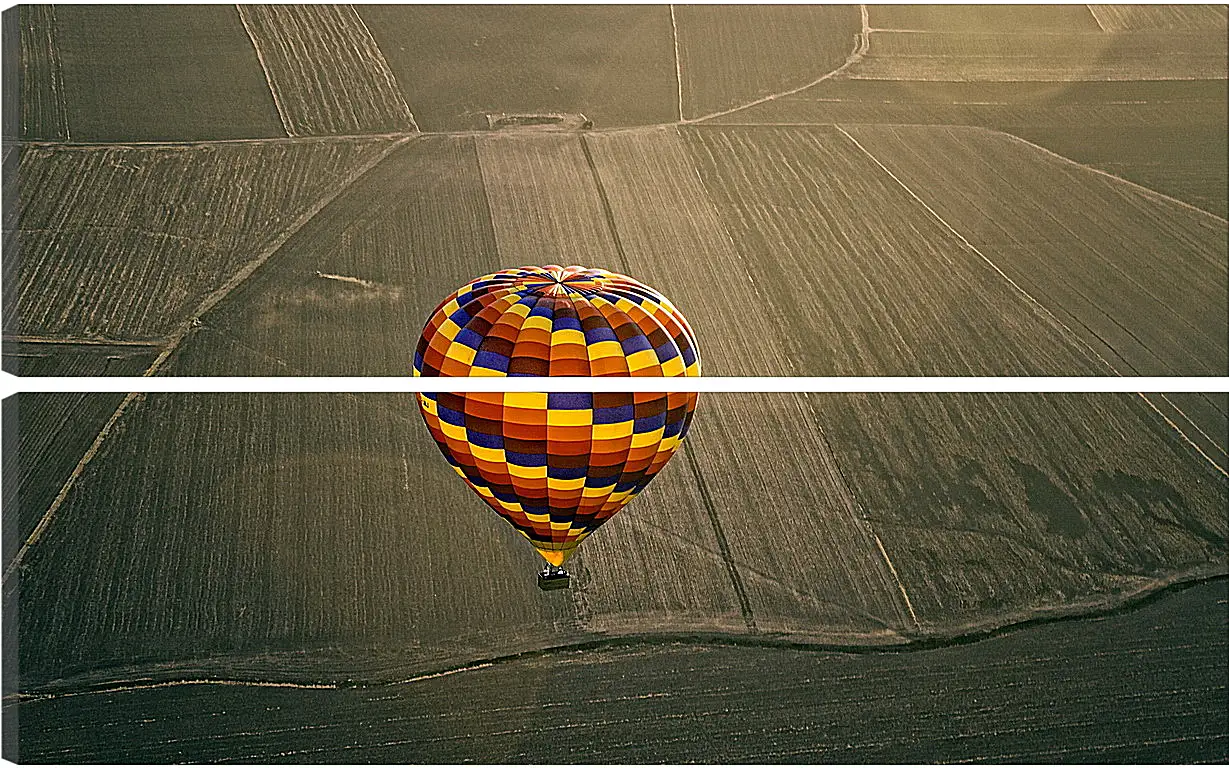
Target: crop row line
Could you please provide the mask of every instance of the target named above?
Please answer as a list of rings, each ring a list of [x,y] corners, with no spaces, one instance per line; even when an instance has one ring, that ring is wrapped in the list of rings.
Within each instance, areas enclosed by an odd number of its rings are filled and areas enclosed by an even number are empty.
[[[882,162],[844,129],[838,125],[834,127],[886,173],[966,247],[979,257],[1059,328],[1063,330],[1077,346],[1081,346],[1103,364],[1116,376],[1122,375],[1116,368],[1072,329],[1010,277],[918,195]],[[1198,446],[1183,430],[1156,407],[1143,392],[1136,394],[1154,411],[1189,445],[1221,474],[1229,477],[1229,472]],[[1183,412],[1175,406],[1175,411]]]
[[[358,179],[378,165],[390,154],[417,135],[413,134],[389,144],[306,210],[277,237],[273,239],[257,257],[243,266],[224,284],[206,296],[191,315],[167,338],[158,343],[160,353],[143,373],[146,377],[155,375],[193,329],[199,325],[201,316],[223,300],[280,249],[287,240]],[[135,401],[144,398],[144,393],[129,392],[112,414],[78,463],[45,513],[5,569],[1,583],[7,585],[12,575],[21,565],[30,549],[47,530],[79,478],[129,406]],[[67,340],[58,340],[58,343],[75,343]]]

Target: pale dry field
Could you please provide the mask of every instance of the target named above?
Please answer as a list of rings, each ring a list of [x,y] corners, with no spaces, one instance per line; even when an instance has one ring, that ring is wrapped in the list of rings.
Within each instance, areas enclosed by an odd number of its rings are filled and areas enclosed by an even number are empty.
[[[73,338],[135,340],[164,338],[212,291],[249,263],[357,168],[378,157],[389,141],[368,140],[149,147],[127,146],[70,147],[43,145],[21,147],[13,177],[20,190],[16,204],[5,211],[4,246],[7,279],[4,324],[5,334]]]
[[[236,5],[245,29],[251,37],[288,136],[364,134],[417,131],[414,118],[382,53],[353,6],[317,5],[255,5]]]

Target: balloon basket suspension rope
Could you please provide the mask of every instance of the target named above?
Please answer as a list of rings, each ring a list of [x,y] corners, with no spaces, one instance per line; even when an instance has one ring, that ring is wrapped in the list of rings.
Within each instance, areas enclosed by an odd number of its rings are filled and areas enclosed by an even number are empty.
[[[538,575],[538,587],[542,590],[548,590],[565,589],[569,588],[569,584],[570,576],[564,568],[548,564]]]

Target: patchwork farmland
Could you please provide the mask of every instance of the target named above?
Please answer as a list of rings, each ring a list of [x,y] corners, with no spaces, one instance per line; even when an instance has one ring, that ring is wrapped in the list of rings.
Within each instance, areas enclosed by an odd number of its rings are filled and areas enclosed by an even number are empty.
[[[626,510],[585,543],[573,563],[574,589],[544,596],[533,584],[536,554],[457,480],[421,426],[410,395],[152,394],[133,399],[41,530],[9,566],[9,653],[15,655],[21,686],[7,702],[23,710],[64,694],[127,689],[208,680],[380,690],[382,686],[561,646],[574,648],[585,665],[595,644],[689,641],[788,644],[798,649],[927,647],[1032,617],[1102,611],[1171,582],[1220,574],[1225,554],[1225,479],[1134,395],[779,395],[706,394],[684,453]],[[19,395],[18,419],[51,418],[58,404]],[[37,518],[46,492],[17,499],[22,522]],[[151,460],[174,451],[182,456],[174,463]]]
[[[709,376],[1073,375],[1224,376],[1229,362],[1228,134],[1224,6],[644,6],[21,6],[4,12],[3,369],[20,375],[407,375],[422,322],[441,297],[479,274],[530,263],[586,264],[628,273],[663,291],[693,323]],[[1224,759],[1226,525],[1229,397],[1214,392],[1131,395],[706,395],[685,449],[642,496],[580,549],[569,592],[540,593],[532,583],[537,556],[457,481],[420,425],[412,397],[393,395],[18,395],[4,410],[4,756],[24,761],[373,760],[388,761],[796,760],[1207,761]]]

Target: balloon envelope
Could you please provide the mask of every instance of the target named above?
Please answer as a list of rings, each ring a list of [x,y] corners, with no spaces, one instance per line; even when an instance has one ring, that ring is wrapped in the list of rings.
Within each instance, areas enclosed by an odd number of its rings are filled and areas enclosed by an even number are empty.
[[[640,492],[665,465],[686,436],[697,402],[697,393],[420,393],[418,402],[426,424],[445,457],[473,491],[531,542],[548,563],[559,566],[573,553],[578,544]],[[681,313],[661,294],[631,278],[602,270],[552,266],[504,270],[472,281],[441,302],[425,325],[414,360],[415,376],[698,376],[701,366],[692,331]]]
[[[421,376],[643,376],[666,377],[700,375],[700,362],[692,330],[683,316],[664,296],[632,278],[603,270],[549,265],[505,270],[473,280],[440,303],[427,321],[414,356],[414,373]]]
[[[696,404],[697,393],[420,393],[421,411],[433,437],[456,472],[491,507],[526,537],[549,564],[562,565],[581,541],[622,508],[664,467],[687,433]]]

